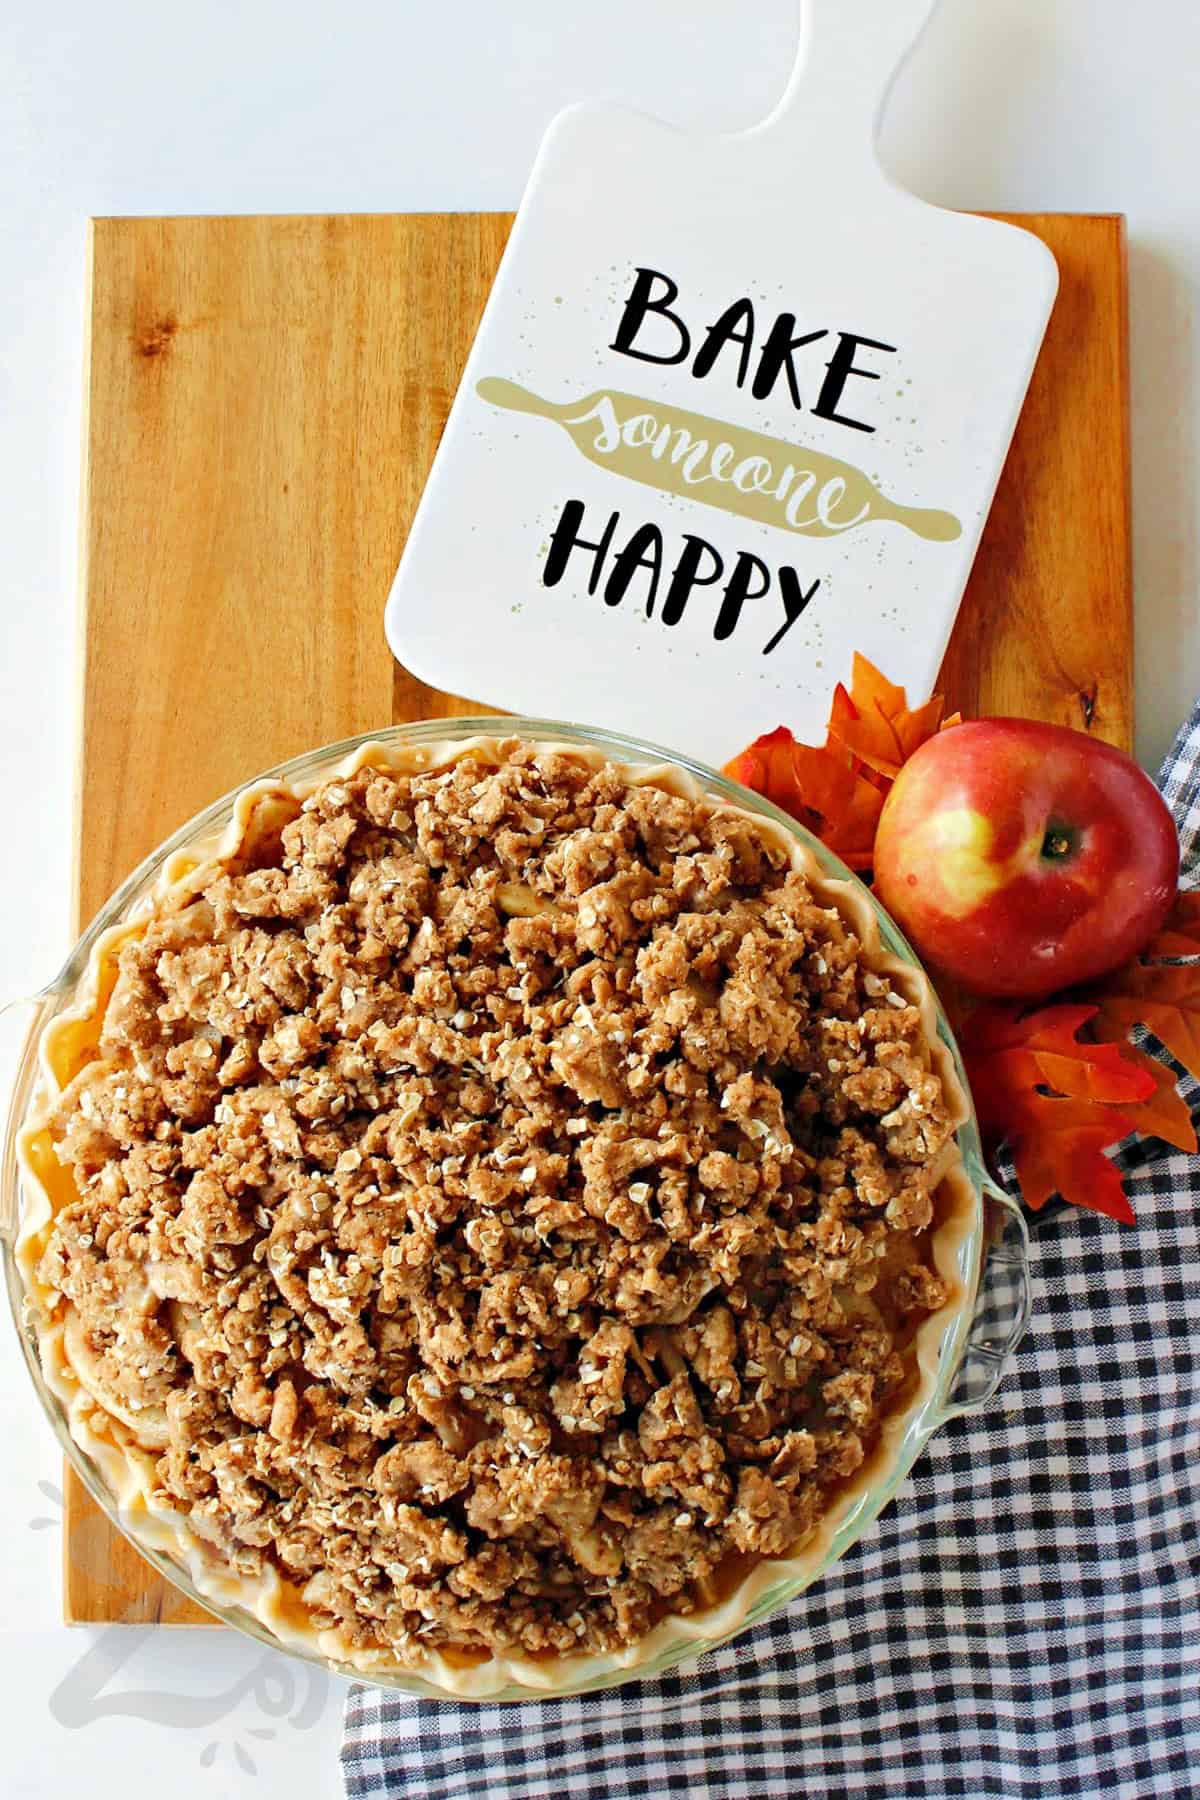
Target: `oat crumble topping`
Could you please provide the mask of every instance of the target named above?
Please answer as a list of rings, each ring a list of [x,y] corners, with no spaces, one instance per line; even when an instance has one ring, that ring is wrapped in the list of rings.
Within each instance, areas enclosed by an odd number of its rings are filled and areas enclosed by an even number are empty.
[[[948,1295],[929,1265],[933,1184],[952,1125],[915,1008],[864,960],[856,937],[746,816],[631,782],[614,766],[510,743],[503,758],[410,775],[372,768],[324,783],[278,833],[217,870],[202,893],[125,945],[98,1046],[61,1098],[51,1132],[80,1194],[57,1212],[38,1275],[68,1306],[68,1343],[88,1390],[157,1458],[154,1503],[176,1510],[248,1576],[270,1562],[299,1588],[315,1622],[413,1665],[431,1648],[540,1653],[611,1650],[638,1640],[663,1613],[710,1603],[725,1569],[792,1549],[863,1460],[906,1383],[910,1331]]]

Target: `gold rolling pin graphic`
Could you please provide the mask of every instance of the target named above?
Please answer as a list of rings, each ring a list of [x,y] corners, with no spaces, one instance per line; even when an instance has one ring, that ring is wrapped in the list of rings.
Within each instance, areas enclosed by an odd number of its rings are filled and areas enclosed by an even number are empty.
[[[947,511],[903,506],[891,501],[861,470],[832,456],[701,415],[618,391],[601,389],[574,403],[555,404],[502,377],[486,377],[477,382],[477,394],[491,404],[558,422],[589,461],[665,493],[696,500],[755,521],[810,536],[832,537],[870,522],[891,521],[932,542],[950,542],[962,535],[961,521]]]

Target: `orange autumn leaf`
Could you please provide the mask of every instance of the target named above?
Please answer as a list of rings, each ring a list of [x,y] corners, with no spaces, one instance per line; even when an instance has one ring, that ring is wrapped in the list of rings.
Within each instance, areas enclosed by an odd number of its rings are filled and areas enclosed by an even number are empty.
[[[1174,1073],[1165,1063],[1132,1045],[1123,1045],[1122,1055],[1137,1062],[1155,1081],[1156,1091],[1143,1100],[1125,1108],[1137,1131],[1141,1136],[1154,1137],[1186,1153],[1195,1153],[1199,1146],[1189,1107],[1179,1091]]]
[[[806,747],[798,745],[788,728],[781,726],[759,738],[725,765],[725,774],[763,795],[813,829],[822,815],[819,801],[831,799],[826,791],[826,771],[807,771],[808,786],[813,790],[811,802],[802,785],[795,755]]]
[[[1133,1129],[1118,1113],[1095,1122],[1096,1108],[1085,1103],[1063,1099],[1043,1102],[1044,1117],[1010,1147],[1024,1202],[1033,1210],[1039,1210],[1055,1192],[1068,1202],[1092,1210],[1125,1224],[1136,1222],[1119,1170],[1105,1153]]]
[[[1200,1080],[1200,894],[1180,893],[1163,927],[1140,956],[1085,990],[1085,998],[1097,1006],[1095,1031],[1109,1038],[1123,1039],[1136,1024],[1144,1025],[1191,1074]],[[1168,961],[1163,959],[1189,957],[1192,961]]]
[[[771,799],[786,810],[795,811],[798,817],[806,808],[793,767],[793,751],[799,747],[791,732],[783,725],[773,731],[762,735],[725,765],[724,774]]]
[[[1133,1218],[1119,1170],[1104,1153],[1140,1127],[1139,1112],[1146,1123],[1159,1117],[1179,1134],[1179,1123],[1148,1060],[1129,1054],[1115,1044],[1079,1041],[1079,1029],[1094,1022],[1098,1009],[1088,1004],[1053,1004],[1023,1015],[1019,1006],[997,1002],[973,1010],[960,1040],[983,1134],[990,1148],[1008,1144],[1027,1206],[1038,1211],[1056,1191],[1067,1201],[1131,1223]]]
[[[1176,895],[1172,910],[1160,931],[1141,954],[1141,959],[1151,961],[1200,956],[1200,890],[1180,892]]]
[[[1156,1084],[1143,1067],[1114,1043],[1080,1042],[1077,1032],[1096,1017],[1096,1007],[1088,1004],[1054,1003],[1023,1014],[1019,1004],[998,1002],[976,1006],[963,1030],[963,1047],[973,1069],[986,1077],[976,1104],[982,1131],[992,1136],[1012,1119],[1012,1105],[1045,1088],[1071,1098],[1108,1104],[1141,1101],[1149,1098]]]
[[[885,795],[856,771],[850,758],[831,750],[798,744],[788,729],[782,726],[760,738],[726,765],[725,773],[764,796],[805,825],[853,869],[870,868],[875,832]]]
[[[913,712],[908,709],[905,690],[892,684],[863,656],[855,654],[849,692],[840,682],[835,693],[824,746],[800,745],[786,726],[764,735],[725,765],[725,773],[760,793],[798,819],[855,870],[867,870],[872,866],[875,832],[889,786],[905,759],[939,729],[958,722],[958,715],[942,723],[943,701],[938,695]]]
[[[1134,1024],[1145,1024],[1182,1063],[1200,1074],[1200,895],[1180,894],[1164,926],[1141,955],[1069,1003],[1050,1004],[1023,1015],[1018,1005],[982,1004],[969,1013],[960,1035],[983,1135],[991,1149],[1007,1141],[1027,1205],[1037,1211],[1053,1193],[1123,1221],[1133,1220],[1120,1171],[1105,1153],[1132,1133],[1152,1136],[1187,1153],[1197,1152],[1197,1137],[1190,1110],[1169,1067],[1123,1039]],[[1164,960],[1192,956],[1190,963]]]
[[[865,657],[855,653],[850,691],[840,682],[835,691],[828,728],[828,739],[889,781],[894,779],[901,766],[929,737],[961,720],[957,714],[943,724],[944,699],[937,694],[917,710],[909,710],[905,690],[892,684]]]
[[[795,746],[793,764],[801,791],[815,797],[819,821],[814,829],[817,836],[853,870],[869,870],[872,864],[875,836],[885,795],[862,776],[849,761],[842,761],[832,750]]]

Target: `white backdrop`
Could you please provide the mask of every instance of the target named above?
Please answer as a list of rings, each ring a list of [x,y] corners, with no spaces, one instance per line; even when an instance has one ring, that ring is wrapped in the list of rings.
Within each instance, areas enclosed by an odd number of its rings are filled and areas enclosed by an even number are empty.
[[[52,974],[67,944],[75,660],[75,583],[85,218],[90,214],[508,208],[515,205],[542,128],[557,107],[590,94],[610,94],[696,128],[735,129],[761,117],[778,97],[792,60],[798,0],[690,0],[620,0],[570,9],[557,0],[459,0],[439,7],[407,0],[215,0],[190,8],[146,0],[9,0],[0,29],[0,456],[4,577],[0,585],[0,745],[6,848],[0,903],[0,999],[28,992]],[[1152,765],[1200,686],[1200,628],[1195,601],[1199,379],[1194,338],[1200,300],[1200,11],[1188,0],[948,0],[896,92],[884,134],[885,157],[895,174],[928,199],[960,208],[1125,210],[1130,226],[1139,754]],[[0,1538],[6,1545],[0,1603],[0,1698],[6,1794],[188,1799],[246,1791],[307,1799],[336,1792],[337,1693],[299,1680],[290,1694],[254,1651],[216,1634],[67,1633],[58,1623],[60,1538],[56,1505],[35,1484],[59,1482],[58,1457],[29,1393],[10,1332],[0,1329]],[[805,184],[823,172],[796,170],[795,231],[803,232]]]

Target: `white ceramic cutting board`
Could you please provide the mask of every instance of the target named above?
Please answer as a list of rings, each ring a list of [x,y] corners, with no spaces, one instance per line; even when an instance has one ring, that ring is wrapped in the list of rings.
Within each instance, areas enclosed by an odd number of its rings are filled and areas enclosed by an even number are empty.
[[[936,0],[807,0],[798,62],[781,105],[761,126],[740,135],[701,137],[611,105],[583,104],[560,115],[547,134],[482,322],[387,606],[387,638],[398,659],[430,685],[509,709],[622,729],[716,761],[777,722],[819,737],[833,686],[861,649],[915,699],[927,695],[938,669],[1057,289],[1057,266],[1042,242],[1013,226],[935,209],[900,189],[879,168],[875,145],[885,94]]]

